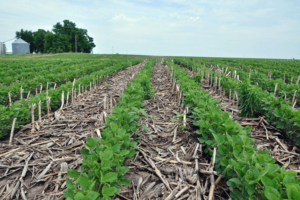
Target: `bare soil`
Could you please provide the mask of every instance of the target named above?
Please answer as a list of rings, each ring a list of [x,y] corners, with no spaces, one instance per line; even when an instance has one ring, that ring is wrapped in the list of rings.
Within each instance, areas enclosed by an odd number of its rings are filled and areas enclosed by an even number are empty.
[[[99,127],[102,128],[105,121],[105,117],[111,114],[113,106],[117,104],[119,98],[129,82],[133,79],[135,74],[141,70],[144,63],[139,64],[125,69],[125,70],[118,72],[99,85],[95,86],[90,90],[80,94],[70,103],[64,106],[63,108],[43,117],[41,122],[34,123],[34,130],[31,123],[27,125],[14,135],[12,146],[8,144],[8,140],[0,141],[0,179],[0,199],[56,199],[63,198],[63,191],[66,187],[67,169],[76,169],[80,171],[82,158],[80,151],[83,147],[86,137],[97,137],[100,132]]]
[[[133,160],[126,159],[125,165],[130,167],[130,171],[125,175],[131,182],[131,186],[121,188],[121,194],[116,196],[115,199],[170,199],[185,199],[183,200],[199,199],[201,193],[203,196],[208,197],[210,182],[210,174],[199,173],[207,171],[211,165],[210,156],[205,155],[195,133],[193,126],[193,122],[190,118],[186,122],[186,129],[182,128],[184,121],[176,122],[171,122],[170,119],[178,119],[175,111],[182,113],[186,112],[186,107],[182,105],[181,99],[178,92],[172,90],[173,86],[171,81],[167,75],[165,67],[161,64],[156,64],[153,69],[152,78],[153,89],[156,90],[154,98],[144,101],[144,107],[150,117],[145,117],[141,118],[140,123],[148,127],[149,131],[141,129],[139,133],[140,139],[139,148]],[[223,180],[217,184],[214,194],[216,199],[228,199],[228,188]]]
[[[235,121],[239,123],[243,126],[251,126],[252,130],[250,133],[250,137],[255,140],[255,145],[257,145],[257,150],[268,150],[273,157],[273,158],[279,166],[284,166],[288,170],[294,170],[300,173],[299,167],[300,165],[300,149],[293,145],[293,142],[289,141],[284,133],[277,129],[265,120],[265,116],[260,116],[256,118],[248,118],[239,116],[240,112],[238,107],[236,98],[234,99],[229,99],[228,94],[224,95],[224,92],[222,92],[217,88],[211,86],[208,79],[202,79],[200,86],[202,87],[202,91],[208,91],[210,96],[211,96],[215,99],[219,99],[219,104],[223,111],[231,113],[230,118]],[[183,67],[188,73],[192,77],[195,73],[188,69]],[[297,176],[300,178],[300,175]]]

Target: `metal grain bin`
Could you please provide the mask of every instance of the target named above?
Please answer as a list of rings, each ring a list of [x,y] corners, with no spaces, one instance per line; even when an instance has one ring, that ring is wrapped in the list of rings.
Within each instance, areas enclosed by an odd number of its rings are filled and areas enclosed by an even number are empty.
[[[6,45],[4,43],[0,43],[0,54],[6,54]]]
[[[12,45],[12,53],[15,54],[23,54],[30,53],[30,49],[29,46],[30,44],[19,38],[13,42]]]

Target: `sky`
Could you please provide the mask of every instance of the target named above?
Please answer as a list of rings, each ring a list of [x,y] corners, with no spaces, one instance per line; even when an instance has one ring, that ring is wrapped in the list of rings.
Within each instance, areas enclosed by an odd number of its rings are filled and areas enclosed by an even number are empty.
[[[158,1],[148,0],[103,0],[99,1],[85,0],[53,0],[49,1],[41,0],[12,0],[8,1],[0,0],[0,42],[14,38],[15,32],[21,29],[35,31],[39,29],[52,30],[53,25],[66,19],[76,23],[77,27],[87,29],[89,36],[93,37],[96,45],[92,53],[109,54],[113,53],[126,54],[173,56],[225,57],[268,58],[293,58],[300,59],[300,0],[198,0],[162,0]],[[11,42],[6,43],[7,49],[11,51]]]

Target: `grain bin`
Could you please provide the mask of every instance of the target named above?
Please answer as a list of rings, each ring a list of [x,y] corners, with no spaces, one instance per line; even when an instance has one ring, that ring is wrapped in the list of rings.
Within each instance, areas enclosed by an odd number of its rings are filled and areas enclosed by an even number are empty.
[[[5,44],[0,42],[0,54],[6,54],[6,45]]]
[[[12,53],[15,54],[23,54],[30,53],[30,49],[29,46],[30,44],[20,38],[19,38],[13,42],[12,45]]]

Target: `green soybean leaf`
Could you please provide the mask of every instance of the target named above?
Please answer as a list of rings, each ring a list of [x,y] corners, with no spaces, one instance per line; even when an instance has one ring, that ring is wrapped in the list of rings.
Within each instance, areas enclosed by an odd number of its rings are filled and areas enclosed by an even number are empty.
[[[265,176],[264,175],[261,179],[261,180],[265,187],[269,186],[272,187],[273,187],[273,183],[272,180]]]
[[[218,145],[222,144],[224,141],[224,136],[220,135],[221,134],[216,134],[212,133]]]
[[[105,174],[102,180],[104,182],[112,182],[116,180],[117,178],[117,173],[111,172],[106,174]]]
[[[265,197],[269,200],[280,200],[281,196],[279,192],[275,188],[267,186],[266,188],[265,186],[265,190],[264,193]]]
[[[81,176],[80,177],[78,181],[81,186],[84,190],[88,190],[91,184],[89,183],[89,179],[85,177]]]
[[[300,191],[299,193],[300,186],[296,184],[287,184],[286,187],[287,195],[289,199],[294,200],[300,200]]]
[[[74,194],[72,190],[68,188],[69,189],[67,189],[63,191],[64,195],[66,198],[70,198],[73,199],[74,198]]]
[[[218,151],[223,155],[227,155],[228,151],[228,148],[223,145],[219,145],[218,147]]]
[[[268,172],[273,173],[277,173],[275,172],[279,171],[279,166],[276,164],[271,164],[267,166],[266,165],[266,169],[268,169]],[[269,155],[269,152],[268,153]]]
[[[283,185],[286,186],[287,184],[291,183],[292,179],[290,176],[286,175],[285,176],[283,180]]]
[[[101,195],[98,193],[93,191],[89,191],[86,195],[86,197],[90,200],[95,200]]]
[[[228,181],[234,182],[236,185],[241,185],[242,183],[240,179],[236,178],[232,178]]]
[[[118,129],[118,125],[114,123],[111,123],[110,126],[113,132],[116,132]]]
[[[115,187],[108,187],[105,185],[102,189],[102,194],[105,196],[111,196],[115,193],[116,189]]]
[[[293,178],[294,177],[298,176],[297,175],[297,172],[292,170],[288,170],[290,171],[287,171],[281,174],[286,175],[288,175]]]
[[[83,195],[85,194],[79,193],[77,193],[74,197],[75,200],[84,200],[87,198]]]
[[[68,178],[66,180],[66,187],[69,189],[75,189],[75,188],[72,181]]]
[[[278,189],[279,186],[276,180],[272,180],[269,178],[265,176],[264,175],[261,179],[261,180],[265,187],[270,186],[271,187],[275,187],[273,188]]]
[[[117,144],[113,146],[112,145],[112,149],[114,153],[117,152],[121,151],[120,150],[121,144]]]
[[[80,149],[80,153],[83,155],[90,155],[90,151],[87,149],[82,149],[81,151]]]
[[[113,155],[113,151],[108,149],[106,150],[105,151],[100,153],[100,159],[104,161],[105,160],[110,160],[111,159]]]
[[[133,157],[135,153],[135,149],[130,149],[129,153],[125,156],[128,158],[132,158],[132,155]]]
[[[116,171],[119,172],[117,173],[123,175],[129,171],[129,167],[117,167]]]
[[[80,173],[76,170],[72,169],[68,169],[67,171],[68,175],[72,178],[78,178],[79,174]]]
[[[253,184],[248,186],[247,187],[247,192],[249,195],[250,197],[255,191],[255,184]]]
[[[96,152],[99,153],[103,151],[105,147],[101,145],[98,145],[96,148]]]
[[[102,200],[113,200],[109,197],[106,196],[101,199]]]
[[[86,144],[91,148],[95,146],[95,142],[93,138],[89,137],[87,137],[86,140]]]
[[[121,180],[121,183],[127,186],[129,186],[131,184],[130,180],[126,179],[122,179],[124,180]]]

